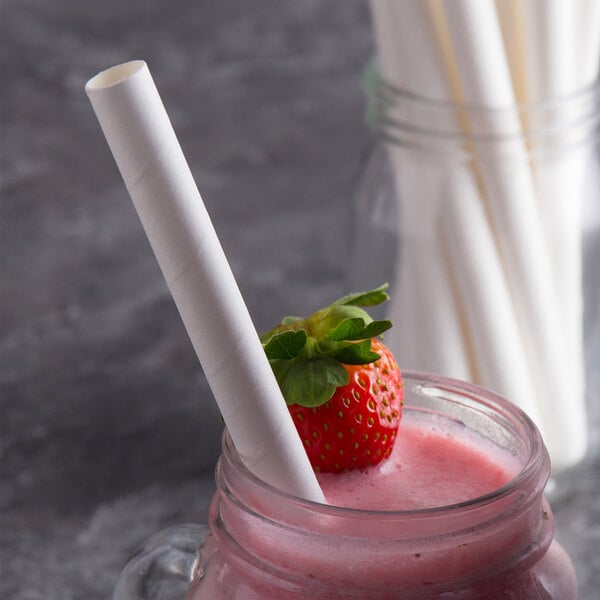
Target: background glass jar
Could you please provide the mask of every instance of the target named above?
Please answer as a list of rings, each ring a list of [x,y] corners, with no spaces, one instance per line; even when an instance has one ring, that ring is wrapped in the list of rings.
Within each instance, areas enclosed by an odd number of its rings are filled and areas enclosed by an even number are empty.
[[[559,474],[581,460],[590,449],[596,453],[600,446],[600,85],[596,84],[574,95],[547,102],[502,109],[440,101],[405,92],[384,82],[373,67],[367,77],[370,121],[378,137],[359,184],[355,212],[356,229],[352,287],[365,289],[389,280],[392,300],[382,315],[395,321],[385,340],[404,367],[447,375],[488,387],[522,407],[536,422],[550,451],[554,473]]]
[[[576,598],[574,569],[564,550],[553,540],[553,516],[542,494],[549,472],[549,459],[537,428],[517,407],[480,388],[441,377],[406,373],[406,404],[403,419],[429,419],[443,429],[445,421],[464,424],[464,435],[484,440],[511,454],[519,463],[518,473],[504,486],[490,494],[455,505],[422,510],[392,512],[345,509],[312,503],[282,493],[254,477],[243,465],[226,434],[223,439],[223,453],[216,470],[217,492],[210,507],[208,539],[202,527],[186,526],[161,535],[144,546],[125,568],[115,591],[114,600],[183,600],[185,587],[191,582],[184,600],[355,599],[437,598],[522,599],[535,597],[553,599]]]

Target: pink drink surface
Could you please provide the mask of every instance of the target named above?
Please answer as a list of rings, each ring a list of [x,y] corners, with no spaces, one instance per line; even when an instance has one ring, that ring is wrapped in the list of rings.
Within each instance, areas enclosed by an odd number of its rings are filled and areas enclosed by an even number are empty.
[[[497,489],[509,481],[518,468],[507,453],[500,455],[499,451],[486,444],[482,448],[482,440],[474,441],[454,433],[445,426],[443,430],[438,427],[402,422],[390,457],[375,467],[338,474],[318,474],[319,481],[330,504],[346,507],[375,510],[409,510],[451,505],[484,495]]]

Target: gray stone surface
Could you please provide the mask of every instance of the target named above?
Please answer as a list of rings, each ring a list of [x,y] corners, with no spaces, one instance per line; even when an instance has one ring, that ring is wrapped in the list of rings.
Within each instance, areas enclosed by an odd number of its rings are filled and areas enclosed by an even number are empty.
[[[212,488],[212,469],[218,453],[221,423],[205,381],[82,88],[96,71],[131,58],[144,58],[150,66],[255,322],[261,330],[281,316],[315,307],[347,290],[352,225],[350,215],[353,188],[370,143],[361,88],[362,71],[373,50],[367,8],[362,0],[245,1],[241,0],[143,0],[92,2],[77,0],[0,0],[1,121],[1,382],[0,597],[4,600],[94,600],[108,597],[121,564],[138,543],[159,529],[185,520],[203,521]],[[572,473],[556,506],[558,535],[575,559],[584,600],[592,600],[600,586],[600,486],[597,460]]]

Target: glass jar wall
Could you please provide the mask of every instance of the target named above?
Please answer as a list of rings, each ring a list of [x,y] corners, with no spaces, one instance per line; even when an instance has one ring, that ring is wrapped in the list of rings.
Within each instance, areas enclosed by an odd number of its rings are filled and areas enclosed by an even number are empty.
[[[405,368],[436,372],[486,386],[523,407],[541,429],[557,475],[580,461],[589,449],[598,450],[600,431],[600,168],[600,89],[596,84],[579,93],[548,102],[503,109],[458,104],[421,97],[386,84],[372,68],[368,78],[370,118],[378,140],[363,173],[356,197],[354,287],[365,290],[386,280],[390,282],[392,300],[385,315],[395,323],[385,340]]]

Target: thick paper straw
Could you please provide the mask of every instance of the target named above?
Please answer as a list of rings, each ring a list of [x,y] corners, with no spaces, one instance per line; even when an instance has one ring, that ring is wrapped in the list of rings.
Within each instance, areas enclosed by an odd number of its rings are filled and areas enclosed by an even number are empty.
[[[149,71],[144,61],[132,61],[101,72],[89,81],[85,88],[134,204],[237,450],[247,467],[257,476],[280,490],[322,503],[324,498],[281,394],[257,334]]]
[[[506,109],[516,104],[505,55],[495,6],[492,0],[475,1],[455,0],[446,12],[446,16],[460,69],[462,86],[469,101],[501,110],[494,114],[488,111],[472,115],[471,126],[475,132],[501,137],[509,136],[504,146],[496,144],[501,150],[485,154],[481,146],[477,147],[485,186],[489,190],[490,208],[499,238],[502,244],[503,263],[516,304],[516,308],[537,387],[542,399],[541,408],[545,435],[557,471],[579,459],[585,451],[586,426],[584,412],[573,409],[570,373],[564,371],[569,359],[564,335],[560,328],[560,315],[545,236],[525,147],[515,136],[520,130],[518,114]]]

